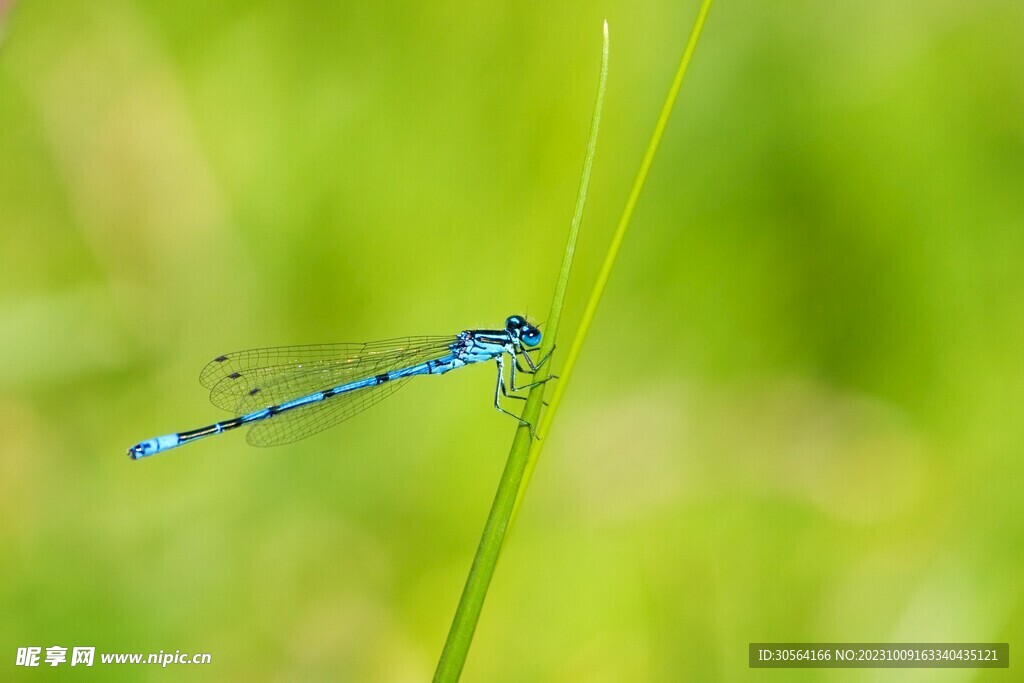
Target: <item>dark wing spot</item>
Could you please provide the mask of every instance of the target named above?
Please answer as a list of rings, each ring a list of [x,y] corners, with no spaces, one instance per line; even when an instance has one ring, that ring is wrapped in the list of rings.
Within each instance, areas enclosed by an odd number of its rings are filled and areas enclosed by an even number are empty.
[[[258,387],[251,390],[249,393],[250,396],[253,396],[262,390]]]
[[[214,362],[223,362],[227,360],[229,358],[225,355],[221,355],[214,359],[213,358]]]
[[[235,379],[240,378],[241,374],[237,372],[236,372],[229,374],[227,377],[231,379]]]

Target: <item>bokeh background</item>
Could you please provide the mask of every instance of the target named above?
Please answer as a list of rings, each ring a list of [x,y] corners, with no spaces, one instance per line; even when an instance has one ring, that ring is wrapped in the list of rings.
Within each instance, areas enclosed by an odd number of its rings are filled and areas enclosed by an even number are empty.
[[[612,46],[609,91],[582,239],[565,314],[566,348],[696,13],[698,2],[412,3],[37,1],[0,4],[0,678],[427,681],[438,658],[515,426],[490,407],[493,373],[484,367],[415,382],[372,411],[307,441],[271,450],[248,448],[241,434],[224,435],[142,463],[125,459],[125,448],[143,438],[220,419],[195,379],[206,360],[234,348],[445,333],[498,323],[514,311],[545,318],[572,208],[596,84],[602,18],[610,20]],[[1024,640],[1024,264],[1024,5],[1017,0],[717,2],[595,324],[492,586],[463,679],[470,681],[1007,681],[1013,672],[751,671],[745,656],[750,641],[1010,641],[1012,653]],[[209,651],[212,666],[16,670],[15,649],[27,645],[91,645],[104,652]]]

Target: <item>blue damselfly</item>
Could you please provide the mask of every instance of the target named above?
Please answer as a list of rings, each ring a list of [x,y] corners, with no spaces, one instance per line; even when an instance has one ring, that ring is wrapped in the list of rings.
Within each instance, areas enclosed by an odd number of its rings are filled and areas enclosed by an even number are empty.
[[[138,460],[205,437],[251,424],[246,441],[255,446],[271,446],[292,443],[340,423],[389,396],[414,376],[443,374],[459,367],[494,360],[498,371],[493,406],[533,430],[533,426],[500,406],[499,396],[522,399],[513,393],[544,383],[547,379],[516,386],[516,373],[533,374],[548,357],[535,360],[528,353],[541,343],[541,331],[522,316],[508,316],[503,330],[465,330],[454,336],[411,337],[360,344],[331,344],[254,349],[221,355],[209,362],[200,374],[200,382],[209,390],[211,403],[237,416],[199,429],[153,437],[127,449],[130,458]],[[505,381],[505,358],[510,358],[508,386]],[[519,364],[520,356],[528,367]]]

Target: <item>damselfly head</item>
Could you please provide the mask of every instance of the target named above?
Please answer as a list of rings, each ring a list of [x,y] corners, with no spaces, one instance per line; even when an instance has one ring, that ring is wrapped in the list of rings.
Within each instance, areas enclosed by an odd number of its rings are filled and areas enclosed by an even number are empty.
[[[528,347],[534,347],[540,344],[541,340],[541,332],[537,327],[529,323],[524,316],[514,315],[507,318],[506,323],[506,330],[516,338],[520,339],[523,344]]]

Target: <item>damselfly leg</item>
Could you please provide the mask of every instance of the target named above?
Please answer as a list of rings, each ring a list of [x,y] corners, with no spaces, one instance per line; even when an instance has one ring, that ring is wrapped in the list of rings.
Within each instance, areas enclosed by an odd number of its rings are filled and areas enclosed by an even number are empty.
[[[551,351],[540,361],[535,364],[524,349],[520,349],[519,353],[523,355],[532,369],[528,371],[522,369],[519,362],[517,353],[507,351],[513,360],[509,368],[509,382],[507,387],[505,380],[504,363],[504,353],[495,359],[498,368],[497,377],[497,383],[495,391],[495,408],[501,412],[516,418],[523,425],[529,427],[532,437],[540,439],[533,424],[510,412],[501,407],[499,401],[499,394],[505,398],[526,401],[528,397],[516,395],[512,393],[542,385],[553,379],[557,379],[557,376],[551,375],[543,379],[520,386],[516,386],[516,373],[518,368],[521,373],[533,375],[550,356]],[[544,405],[548,405],[546,401],[542,401]]]
[[[519,349],[518,353],[524,357],[530,370],[528,370],[522,367],[519,363],[518,355],[515,356],[515,362],[517,370],[525,374],[533,374],[543,365],[548,361],[554,352],[556,347],[552,345],[552,348],[545,356],[535,363],[532,359],[527,350],[523,348]]]
[[[497,382],[494,394],[494,406],[498,411],[507,415],[517,420],[521,426],[528,427],[533,438],[539,438],[532,423],[513,413],[505,409],[500,405],[499,396],[504,395],[508,397],[504,381],[504,353],[495,359],[498,367]],[[522,397],[512,397],[515,398],[524,398]]]

